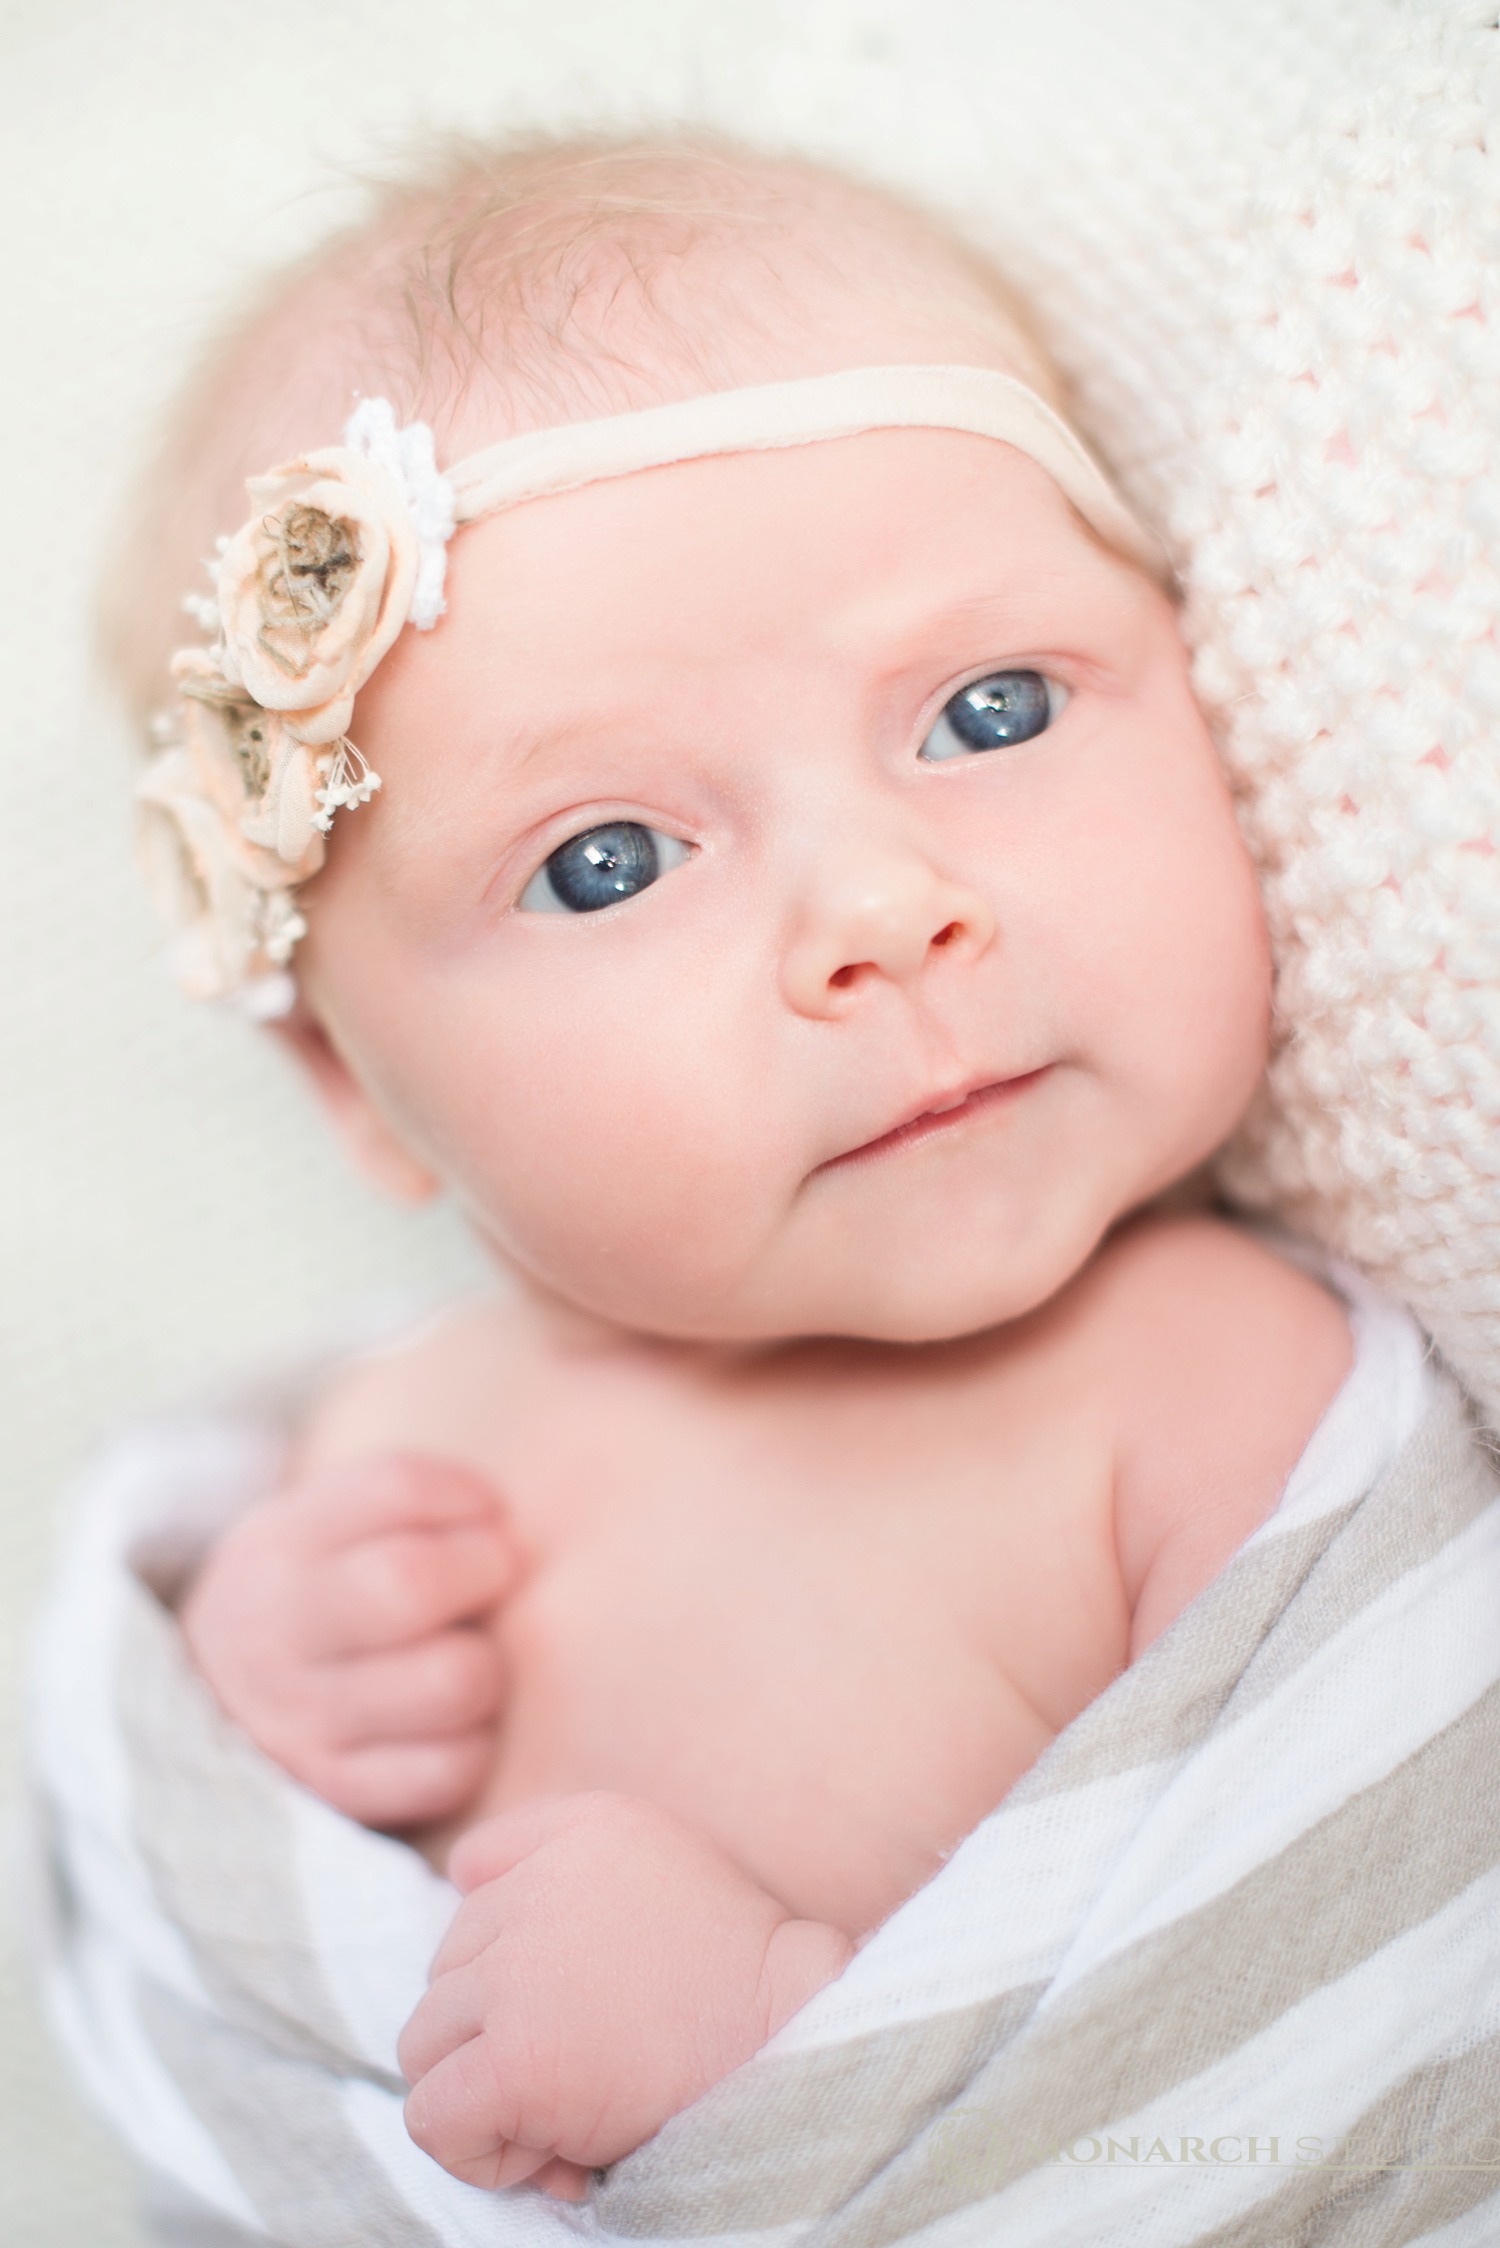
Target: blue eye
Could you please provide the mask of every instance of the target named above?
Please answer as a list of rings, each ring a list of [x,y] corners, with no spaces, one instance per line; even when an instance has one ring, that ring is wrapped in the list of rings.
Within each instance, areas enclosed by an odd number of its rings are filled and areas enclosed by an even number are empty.
[[[1067,701],[1067,689],[1031,669],[991,673],[952,696],[920,748],[919,755],[929,761],[942,761],[1021,744],[1041,734],[1060,714]]]
[[[517,903],[522,910],[542,912],[593,913],[635,896],[689,856],[688,847],[678,839],[636,822],[618,821],[594,827],[568,840],[552,852],[526,885]]]

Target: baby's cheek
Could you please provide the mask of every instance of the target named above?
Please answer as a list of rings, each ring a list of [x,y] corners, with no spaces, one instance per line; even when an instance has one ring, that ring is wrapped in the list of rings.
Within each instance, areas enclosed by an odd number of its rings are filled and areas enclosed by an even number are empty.
[[[1264,1068],[1269,1040],[1271,973],[1269,946],[1258,885],[1216,773],[1200,799],[1171,806],[1148,844],[1143,844],[1130,936],[1115,962],[1113,1000],[1118,1031],[1132,1048],[1124,1063],[1160,1103],[1164,1131],[1178,1130],[1191,1145],[1183,1160],[1195,1162],[1230,1131],[1247,1105]]]
[[[450,1170],[478,1224],[501,1251],[569,1297],[607,1315],[655,1326],[690,1318],[735,1286],[760,1253],[778,1208],[779,1167],[764,1071],[746,1070],[745,1038],[735,1036],[729,1007],[716,1011],[690,990],[673,1004],[663,992],[649,1008],[591,1005],[568,1020],[563,1002],[512,1013],[501,1032],[487,1039],[480,1028],[447,1042],[462,1055],[463,1091],[440,1123]]]

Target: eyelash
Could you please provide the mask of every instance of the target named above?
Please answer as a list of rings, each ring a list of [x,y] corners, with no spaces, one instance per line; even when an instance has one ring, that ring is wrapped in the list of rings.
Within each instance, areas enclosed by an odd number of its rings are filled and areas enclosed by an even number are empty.
[[[595,823],[558,843],[529,877],[517,899],[517,909],[530,913],[592,914],[629,901],[693,855],[693,846],[644,822],[623,818]],[[987,670],[949,696],[916,751],[927,763],[956,761],[1019,745],[1040,735],[1059,719],[1071,695],[1066,686],[1031,666]]]
[[[579,915],[607,910],[636,896],[692,856],[692,848],[677,837],[639,821],[619,818],[590,826],[557,844],[527,881],[517,900],[518,910]],[[571,888],[572,900],[563,892]]]
[[[928,762],[947,762],[1015,747],[1038,737],[1058,720],[1071,696],[1067,686],[1029,665],[990,670],[950,695],[919,746],[917,756]]]

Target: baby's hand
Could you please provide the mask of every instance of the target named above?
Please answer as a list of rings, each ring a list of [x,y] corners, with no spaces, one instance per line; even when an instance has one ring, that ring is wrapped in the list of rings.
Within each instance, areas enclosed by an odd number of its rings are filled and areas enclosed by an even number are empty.
[[[397,1828],[442,1820],[467,1808],[487,1775],[503,1689],[502,1665],[490,1622],[521,1564],[492,1489],[472,1471],[437,1458],[391,1453],[323,1471],[247,1513],[219,1542],[191,1588],[179,1618],[189,1649],[221,1705],[278,1764],[340,1811],[372,1827]]]
[[[454,1851],[448,1872],[466,1896],[432,1970],[431,1987],[401,2036],[399,2060],[413,2087],[405,2115],[413,2139],[457,2178],[492,2189],[529,2179],[564,2198],[581,2199],[589,2170],[625,2155],[752,2053],[847,1962],[853,1945],[831,1926],[794,1918],[707,1838],[650,1802],[606,1792],[536,1799],[473,1828]]]

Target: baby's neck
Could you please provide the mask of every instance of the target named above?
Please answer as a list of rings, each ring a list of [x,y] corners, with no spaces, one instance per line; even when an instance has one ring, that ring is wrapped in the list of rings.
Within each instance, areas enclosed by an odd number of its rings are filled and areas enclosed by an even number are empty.
[[[516,1332],[529,1346],[555,1362],[631,1367],[692,1387],[722,1391],[771,1382],[867,1376],[889,1380],[903,1367],[935,1369],[939,1362],[989,1350],[1001,1329],[929,1342],[889,1342],[852,1334],[792,1335],[737,1339],[681,1337],[634,1328],[580,1306],[527,1275],[506,1269]],[[1025,1321],[1009,1322],[1019,1330]]]

